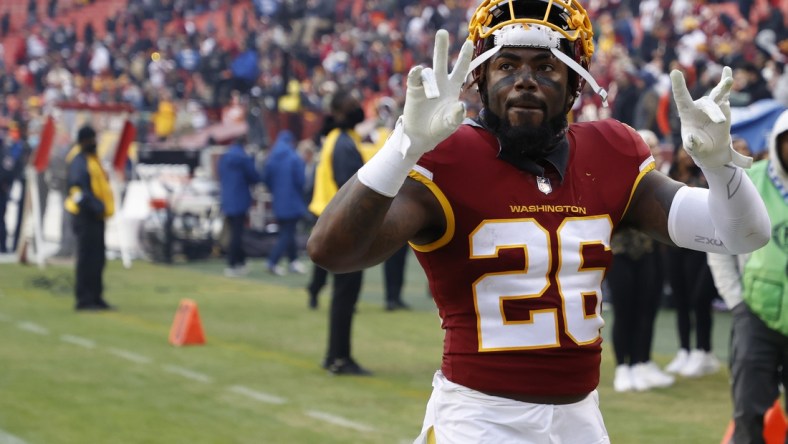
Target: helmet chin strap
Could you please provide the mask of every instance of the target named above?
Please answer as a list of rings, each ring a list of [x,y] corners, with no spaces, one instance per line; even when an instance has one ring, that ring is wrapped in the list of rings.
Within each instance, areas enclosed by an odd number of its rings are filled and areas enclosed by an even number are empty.
[[[525,26],[519,23],[505,26],[493,33],[494,41],[494,46],[480,55],[471,62],[469,72],[473,72],[478,67],[492,57],[504,47],[515,47],[549,49],[553,55],[582,77],[602,99],[604,108],[608,106],[607,99],[608,94],[595,80],[590,73],[574,60],[560,50],[560,43],[561,35],[545,26],[534,24]]]

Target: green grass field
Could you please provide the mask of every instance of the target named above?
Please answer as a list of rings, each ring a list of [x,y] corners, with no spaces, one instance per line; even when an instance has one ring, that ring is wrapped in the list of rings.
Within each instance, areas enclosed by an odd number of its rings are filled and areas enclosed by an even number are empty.
[[[222,277],[223,262],[217,260],[168,266],[137,262],[128,270],[111,260],[105,273],[106,298],[120,309],[110,313],[76,313],[73,309],[73,270],[68,266],[49,266],[44,270],[9,263],[0,267],[0,444],[143,443],[407,443],[418,435],[433,373],[440,363],[442,333],[432,302],[427,298],[425,277],[411,256],[404,298],[415,310],[389,313],[382,309],[381,269],[366,271],[363,297],[354,324],[354,356],[376,374],[372,377],[332,377],[319,367],[326,344],[328,291],[324,291],[319,311],[306,309],[305,276],[274,277],[264,273],[261,261],[251,262],[252,273],[242,280]],[[696,380],[680,379],[673,387],[644,393],[619,394],[612,390],[613,362],[610,343],[606,341],[600,387],[601,405],[613,443],[719,443],[731,412],[727,371]],[[207,340],[205,345],[174,347],[168,343],[168,334],[181,298],[196,300]],[[670,310],[660,312],[654,357],[661,365],[669,361],[676,349],[674,320]],[[726,356],[729,319],[726,313],[715,313],[715,350],[722,359]],[[612,317],[607,313],[606,338]]]

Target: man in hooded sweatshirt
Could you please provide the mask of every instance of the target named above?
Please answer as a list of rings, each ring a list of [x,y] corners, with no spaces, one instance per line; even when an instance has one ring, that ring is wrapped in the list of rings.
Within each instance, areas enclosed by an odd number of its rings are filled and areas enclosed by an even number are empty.
[[[219,159],[218,171],[221,193],[221,209],[226,218],[230,233],[230,241],[227,253],[227,267],[224,273],[226,277],[238,277],[247,273],[246,262],[246,255],[244,251],[242,241],[249,210],[252,204],[252,196],[250,187],[261,182],[261,177],[255,166],[254,158],[245,151],[244,147],[245,137],[241,137],[233,143]]]
[[[708,260],[718,291],[732,311],[731,364],[734,430],[732,443],[763,443],[764,417],[766,412],[780,396],[780,385],[788,388],[788,293],[788,111],[784,111],[776,121],[769,140],[767,158],[755,163],[747,172],[766,205],[771,224],[771,237],[767,245],[749,254],[734,256],[709,253]]]
[[[263,168],[263,181],[268,189],[272,196],[272,208],[278,227],[277,242],[268,257],[268,269],[272,274],[279,275],[285,274],[285,269],[277,264],[282,256],[286,255],[289,262],[289,271],[295,273],[302,274],[306,271],[304,267],[298,260],[298,254],[296,242],[296,234],[297,224],[306,213],[307,208],[303,197],[306,178],[305,173],[305,162],[296,151],[295,137],[291,131],[284,130],[279,133]]]

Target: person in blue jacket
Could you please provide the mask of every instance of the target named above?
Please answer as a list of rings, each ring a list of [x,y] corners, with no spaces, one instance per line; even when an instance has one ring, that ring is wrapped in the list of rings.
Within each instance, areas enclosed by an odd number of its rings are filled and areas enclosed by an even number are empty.
[[[245,138],[242,137],[235,141],[220,158],[218,165],[218,172],[221,192],[220,197],[221,209],[226,218],[230,233],[230,240],[227,253],[227,267],[224,274],[229,277],[237,277],[246,274],[246,258],[242,243],[243,234],[248,213],[252,203],[251,186],[261,182],[261,177],[255,166],[254,158],[245,151],[244,146]]]
[[[303,218],[307,210],[303,196],[305,183],[305,162],[296,151],[296,141],[292,131],[284,130],[279,133],[263,168],[263,180],[272,196],[272,208],[278,227],[277,242],[268,258],[268,270],[275,275],[282,275],[286,272],[278,263],[284,254],[289,261],[289,271],[301,274],[305,272],[304,266],[298,261],[298,254],[296,242],[296,230],[298,222]]]

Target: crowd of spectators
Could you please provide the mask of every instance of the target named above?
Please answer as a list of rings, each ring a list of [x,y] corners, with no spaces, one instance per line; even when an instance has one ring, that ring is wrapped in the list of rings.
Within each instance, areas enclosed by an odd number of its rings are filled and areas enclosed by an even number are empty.
[[[389,97],[402,104],[406,72],[415,64],[430,63],[433,37],[439,27],[449,30],[456,53],[467,34],[467,20],[479,0],[125,0],[123,7],[108,15],[101,26],[89,21],[80,29],[59,12],[86,7],[91,1],[46,0],[46,8],[29,7],[27,23],[22,27],[9,26],[0,9],[0,34],[18,32],[26,36],[19,48],[2,48],[13,53],[10,63],[0,62],[0,126],[12,121],[26,121],[45,114],[58,102],[93,104],[129,103],[135,110],[139,141],[159,144],[176,135],[224,122],[245,120],[249,124],[250,140],[265,148],[279,129],[287,127],[301,140],[317,136],[330,94],[341,87],[356,90],[370,112],[380,98]],[[678,129],[676,116],[671,110],[668,73],[671,68],[684,69],[693,95],[698,96],[717,81],[723,65],[733,66],[736,76],[731,99],[733,106],[746,105],[763,98],[774,98],[788,106],[788,5],[778,0],[723,2],[692,0],[582,0],[594,23],[596,50],[590,72],[609,93],[610,108],[605,108],[590,90],[577,101],[573,120],[588,120],[612,116],[638,129],[652,130],[664,144],[676,144]],[[464,96],[471,114],[479,109],[477,94],[469,90]]]

